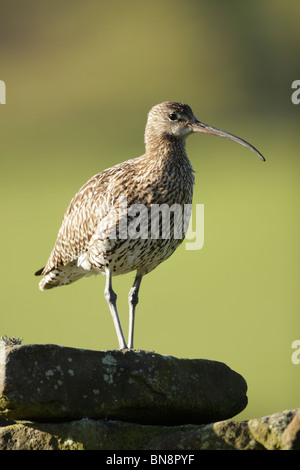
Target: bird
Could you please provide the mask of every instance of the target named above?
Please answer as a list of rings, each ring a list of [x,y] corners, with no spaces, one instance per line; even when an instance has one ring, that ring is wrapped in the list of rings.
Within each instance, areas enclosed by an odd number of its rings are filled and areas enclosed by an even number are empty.
[[[139,301],[139,291],[142,278],[171,256],[183,241],[185,235],[175,237],[170,229],[169,236],[162,237],[163,222],[161,214],[154,235],[148,225],[153,207],[171,207],[175,204],[181,209],[192,204],[195,173],[186,152],[186,138],[192,134],[210,134],[231,140],[248,148],[264,161],[264,156],[254,147],[246,141],[232,134],[200,122],[195,116],[190,106],[181,102],[167,101],[152,107],[149,111],[144,134],[145,152],[142,156],[124,161],[95,175],[82,186],[73,198],[64,214],[54,247],[45,266],[34,274],[43,276],[38,287],[42,291],[70,284],[82,278],[95,274],[103,274],[105,278],[104,295],[109,307],[115,328],[120,349],[133,349],[134,328],[136,307]],[[128,295],[129,311],[129,327],[127,344],[121,325],[116,304],[117,296],[112,287],[112,277],[135,271],[134,281]],[[143,230],[134,232],[132,237],[128,232],[129,223],[136,223],[135,214],[143,212]],[[175,213],[171,213],[170,220],[171,228],[176,226]],[[179,220],[178,224],[184,223]]]

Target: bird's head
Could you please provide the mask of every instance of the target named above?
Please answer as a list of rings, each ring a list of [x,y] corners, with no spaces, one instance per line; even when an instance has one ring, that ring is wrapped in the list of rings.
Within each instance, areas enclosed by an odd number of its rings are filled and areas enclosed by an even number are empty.
[[[186,104],[179,102],[174,102],[168,101],[155,106],[150,110],[146,127],[146,139],[155,137],[165,137],[179,139],[184,139],[189,135],[193,133],[202,133],[216,135],[236,142],[248,148],[259,156],[262,161],[266,161],[261,153],[253,146],[244,140],[232,134],[210,126],[199,121],[195,116],[191,108]]]
[[[193,113],[192,109],[188,105],[178,102],[172,102],[168,101],[157,105],[152,108],[149,113],[146,129],[151,129],[151,132],[161,135],[170,136],[181,139],[186,137],[193,132],[192,126],[197,123],[197,120]]]

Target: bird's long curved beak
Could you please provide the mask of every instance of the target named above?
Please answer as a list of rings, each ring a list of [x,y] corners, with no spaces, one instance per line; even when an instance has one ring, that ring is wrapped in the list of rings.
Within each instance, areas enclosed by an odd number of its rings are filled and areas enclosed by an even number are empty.
[[[266,161],[263,155],[254,147],[250,144],[244,140],[234,135],[224,131],[220,129],[215,128],[200,122],[201,121],[196,121],[195,123],[191,124],[192,131],[195,132],[210,134],[215,135],[231,140],[240,144],[248,148],[258,155],[258,156],[262,161]]]

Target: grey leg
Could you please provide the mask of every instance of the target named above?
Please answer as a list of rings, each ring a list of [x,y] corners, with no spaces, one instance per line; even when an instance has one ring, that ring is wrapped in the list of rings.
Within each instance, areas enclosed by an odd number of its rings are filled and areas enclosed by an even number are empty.
[[[131,289],[130,290],[128,298],[129,304],[129,326],[128,347],[129,349],[133,349],[133,339],[134,331],[135,309],[138,302],[138,294],[141,282],[143,276],[141,275],[136,275],[134,282]]]
[[[127,347],[122,330],[120,323],[118,314],[116,304],[117,295],[115,293],[112,288],[111,276],[111,272],[108,268],[106,271],[106,283],[105,288],[104,295],[108,303],[113,320],[117,335],[120,349],[126,349]]]

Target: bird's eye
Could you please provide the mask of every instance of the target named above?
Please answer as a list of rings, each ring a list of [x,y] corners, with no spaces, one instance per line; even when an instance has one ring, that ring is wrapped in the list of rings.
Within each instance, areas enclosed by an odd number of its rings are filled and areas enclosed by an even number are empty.
[[[172,113],[168,115],[169,119],[172,121],[174,121],[178,119],[177,115],[174,113]]]

